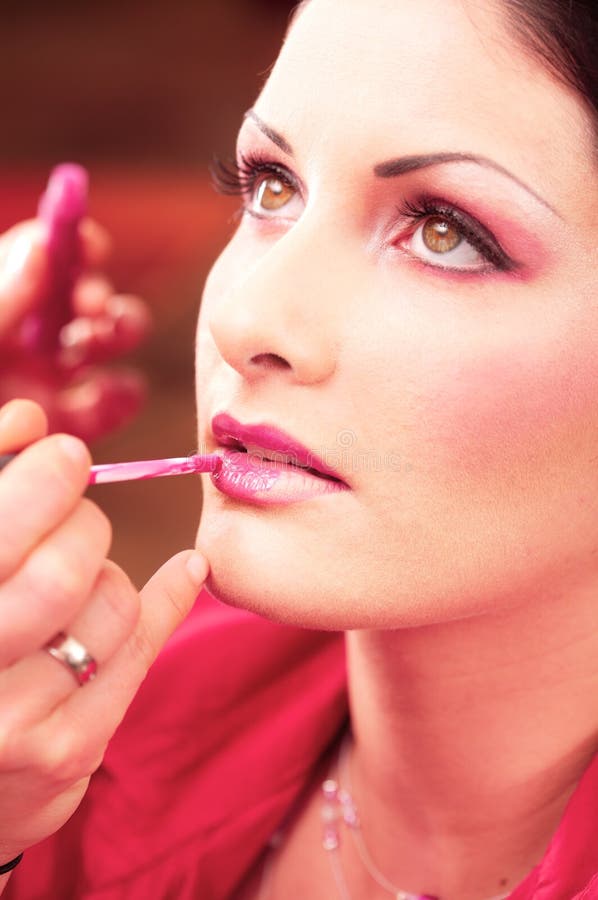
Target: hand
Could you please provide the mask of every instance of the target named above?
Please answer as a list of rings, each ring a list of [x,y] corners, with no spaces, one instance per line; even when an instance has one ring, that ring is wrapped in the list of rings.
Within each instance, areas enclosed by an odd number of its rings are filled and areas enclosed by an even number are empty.
[[[145,394],[145,382],[139,372],[130,368],[105,368],[103,362],[134,349],[148,332],[150,322],[149,311],[138,297],[115,294],[110,282],[96,272],[105,264],[110,248],[107,234],[92,220],[86,219],[79,226],[85,269],[77,284],[72,299],[76,317],[61,330],[61,349],[52,357],[34,356],[18,344],[18,328],[23,319],[39,302],[47,262],[42,225],[34,220],[17,225],[0,237],[0,404],[16,397],[26,397],[37,401],[46,411],[51,431],[66,431],[90,441],[122,425],[138,412]]]
[[[89,499],[81,498],[88,479],[89,454],[77,438],[63,435],[46,436],[43,410],[29,401],[14,401],[0,410],[0,454],[30,444],[0,472],[0,748],[0,864],[59,829],[77,807],[112,735],[163,642],[191,608],[207,573],[207,564],[197,551],[183,551],[172,558],[153,576],[139,596],[123,570],[105,558],[110,541],[110,522]],[[97,677],[80,688],[71,672],[42,648],[58,631],[65,631],[80,641],[98,661]]]

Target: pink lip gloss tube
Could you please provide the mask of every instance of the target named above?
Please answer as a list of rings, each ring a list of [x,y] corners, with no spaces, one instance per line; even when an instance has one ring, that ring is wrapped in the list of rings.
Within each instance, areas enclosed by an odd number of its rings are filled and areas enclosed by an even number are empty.
[[[221,465],[221,457],[216,454],[210,454],[154,460],[147,460],[119,463],[102,464],[91,466],[89,484],[99,484],[185,474],[203,472],[215,472]]]
[[[187,457],[182,457],[93,465],[90,470],[89,485],[145,479],[193,473],[214,472],[220,468],[222,464],[221,456],[217,454],[198,454]],[[0,455],[0,471],[5,466],[19,454]]]
[[[40,200],[37,219],[45,226],[48,258],[47,272],[40,303],[23,321],[20,333],[20,341],[22,346],[34,353],[50,354],[58,350],[60,330],[73,317],[72,302],[72,293],[81,268],[81,250],[78,230],[81,219],[87,214],[88,174],[84,168],[74,163],[64,163],[54,168],[50,175],[47,187]]]

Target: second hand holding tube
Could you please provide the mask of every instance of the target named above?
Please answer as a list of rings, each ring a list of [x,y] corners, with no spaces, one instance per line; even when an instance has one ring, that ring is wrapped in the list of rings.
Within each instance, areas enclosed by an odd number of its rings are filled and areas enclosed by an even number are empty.
[[[79,225],[87,210],[88,174],[84,168],[74,163],[64,163],[54,168],[51,172],[47,187],[40,200],[37,217],[46,230],[47,269],[39,304],[23,321],[20,332],[20,344],[33,353],[46,355],[55,353],[59,348],[60,330],[73,318],[72,297],[75,284],[81,268],[81,248],[79,234]]]

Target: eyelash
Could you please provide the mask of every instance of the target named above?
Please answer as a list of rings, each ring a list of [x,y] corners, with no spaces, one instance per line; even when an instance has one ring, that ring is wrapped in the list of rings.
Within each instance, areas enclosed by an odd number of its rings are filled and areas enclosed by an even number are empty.
[[[494,237],[480,222],[450,203],[429,195],[423,195],[412,201],[406,200],[397,208],[397,212],[403,221],[407,221],[416,226],[430,217],[438,217],[444,219],[454,226],[461,236],[471,244],[494,269],[504,272],[515,268],[515,264],[502,249]],[[216,157],[211,168],[211,176],[215,188],[220,194],[240,196],[244,198],[251,198],[260,179],[264,177],[276,177],[288,187],[298,191],[298,185],[286,168],[268,159],[255,155],[241,155],[238,160],[224,161]]]
[[[466,240],[495,268],[500,271],[507,271],[514,268],[514,264],[488,230],[478,221],[455,206],[439,199],[427,195],[422,195],[414,203],[407,200],[396,210],[401,217],[407,219],[416,225],[432,216],[444,219],[454,226],[460,235]]]
[[[241,154],[238,160],[224,161],[216,157],[211,168],[211,177],[215,188],[220,194],[248,197],[252,194],[260,178],[264,176],[275,177],[279,179],[287,186],[294,189],[298,189],[297,183],[290,175],[287,169],[269,160],[256,156],[246,156]]]

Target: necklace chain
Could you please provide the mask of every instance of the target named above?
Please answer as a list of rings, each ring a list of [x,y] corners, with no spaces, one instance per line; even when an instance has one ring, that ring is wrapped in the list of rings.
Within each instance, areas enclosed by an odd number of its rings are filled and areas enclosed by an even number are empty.
[[[379,869],[374,862],[363,838],[358,811],[352,796],[348,759],[350,744],[348,735],[341,746],[338,762],[338,780],[328,777],[322,784],[322,801],[321,814],[323,831],[322,836],[322,843],[330,861],[339,896],[344,900],[352,900],[343,868],[339,851],[340,845],[340,830],[339,826],[342,822],[347,826],[364,867],[374,881],[384,890],[398,900],[440,900],[440,898],[427,894],[417,894],[397,888]],[[489,900],[504,900],[509,894],[500,894],[487,899]]]

